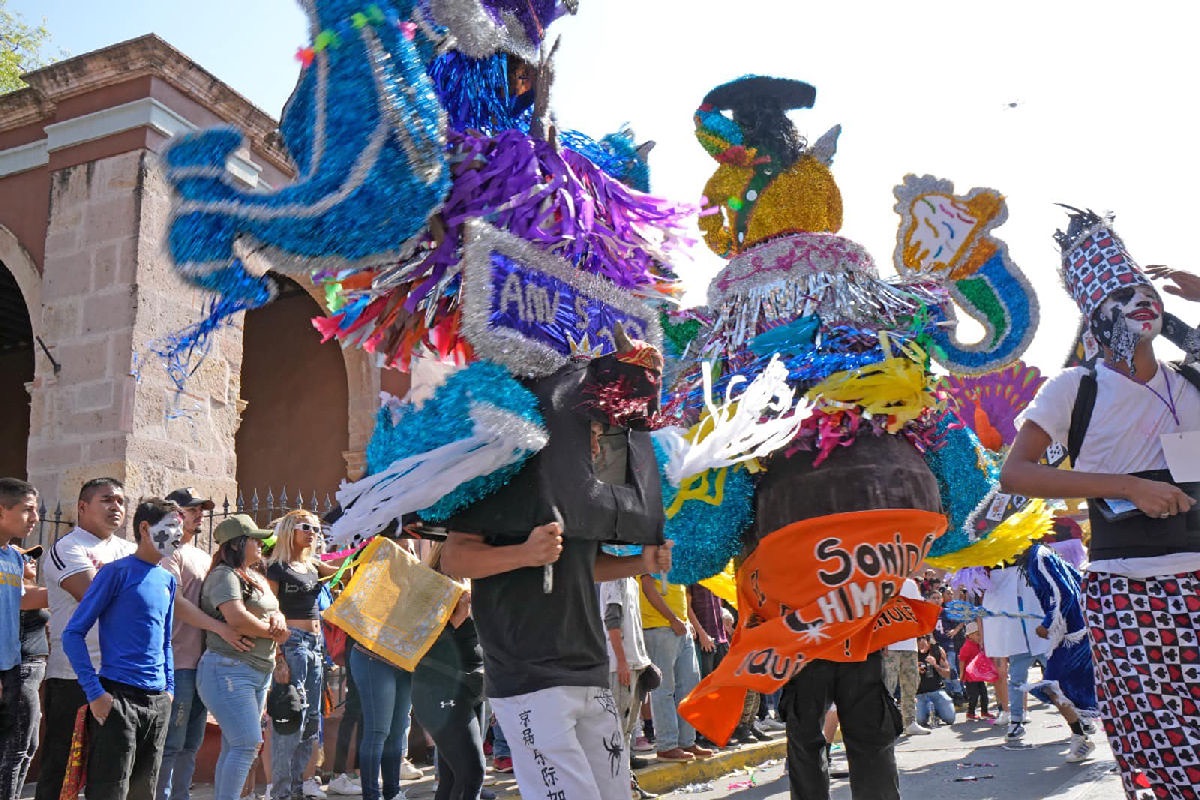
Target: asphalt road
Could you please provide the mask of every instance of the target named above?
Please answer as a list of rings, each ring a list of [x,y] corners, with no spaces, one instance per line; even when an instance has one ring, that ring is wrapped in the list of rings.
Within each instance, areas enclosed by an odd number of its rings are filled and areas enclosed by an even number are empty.
[[[1090,760],[1079,764],[1067,764],[1064,760],[1070,730],[1055,711],[1042,704],[1032,707],[1024,748],[1005,747],[1004,730],[983,722],[966,722],[935,728],[930,735],[901,738],[896,749],[903,798],[935,800],[1007,800],[1040,798],[1046,800],[1123,800],[1124,795],[1108,745],[1101,732],[1092,736],[1098,747]],[[735,796],[742,800],[785,800],[790,796],[782,761],[762,765],[751,773],[742,771],[705,784],[689,785],[664,796],[664,800],[705,800]],[[831,797],[835,800],[852,800],[848,779],[833,779]],[[837,751],[832,769],[846,769],[845,756]]]

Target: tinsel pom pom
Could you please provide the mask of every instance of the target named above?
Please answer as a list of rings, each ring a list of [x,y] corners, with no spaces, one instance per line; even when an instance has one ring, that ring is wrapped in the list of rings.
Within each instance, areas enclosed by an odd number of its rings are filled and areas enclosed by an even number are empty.
[[[496,406],[538,426],[544,427],[536,398],[530,391],[510,376],[504,368],[489,362],[478,362],[450,375],[429,400],[419,408],[410,404],[382,407],[377,417],[376,428],[366,449],[368,474],[377,473],[399,459],[432,451],[448,443],[469,438],[474,433],[474,424],[468,413],[470,405],[482,402]],[[478,477],[457,487],[448,487],[447,493],[435,504],[418,512],[423,519],[439,522],[506,485],[525,462],[520,460],[491,474]]]
[[[966,522],[971,513],[996,484],[999,477],[999,463],[981,444],[974,431],[962,424],[952,412],[946,412],[938,422],[937,430],[943,441],[942,447],[926,451],[925,460],[938,481],[944,509],[949,520],[946,532],[936,540],[928,555],[935,557],[948,555],[967,547],[972,543],[971,532],[966,529]]]
[[[741,466],[705,472],[696,479],[707,484],[707,496],[683,501],[673,516],[668,512],[664,530],[665,537],[673,541],[672,567],[667,579],[673,583],[688,584],[698,582],[719,573],[741,549],[741,535],[752,522],[754,480]],[[656,441],[655,447],[662,487],[664,508],[672,509],[682,488],[672,487],[665,476],[666,454]]]

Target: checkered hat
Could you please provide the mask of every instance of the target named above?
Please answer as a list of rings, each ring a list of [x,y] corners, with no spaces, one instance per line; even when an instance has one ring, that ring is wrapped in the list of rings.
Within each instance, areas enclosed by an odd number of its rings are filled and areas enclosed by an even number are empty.
[[[1101,217],[1090,210],[1081,210],[1064,205],[1070,212],[1070,223],[1066,232],[1059,230],[1054,235],[1062,250],[1062,274],[1064,285],[1088,320],[1109,294],[1122,287],[1140,285],[1152,286],[1150,281],[1129,254],[1122,241],[1112,229],[1112,214]]]

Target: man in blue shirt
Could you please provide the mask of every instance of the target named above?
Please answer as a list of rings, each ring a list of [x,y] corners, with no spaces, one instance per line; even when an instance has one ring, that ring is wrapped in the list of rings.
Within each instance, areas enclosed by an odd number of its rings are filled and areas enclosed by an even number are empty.
[[[27,671],[22,674],[20,610],[46,607],[45,588],[26,592],[23,586],[25,558],[18,546],[35,527],[39,518],[37,507],[38,493],[32,485],[16,478],[0,477],[0,800],[17,800],[21,793],[22,771],[38,713],[37,685],[26,686]]]
[[[116,560],[97,573],[63,632],[62,644],[86,696],[91,714],[86,797],[90,800],[153,800],[172,702],[174,671],[171,645],[172,613],[176,579],[158,563],[173,553],[182,541],[182,520],[176,504],[153,497],[140,503],[134,515],[134,532],[137,548],[133,555]],[[88,654],[85,637],[98,620],[100,628],[101,662],[98,676]]]

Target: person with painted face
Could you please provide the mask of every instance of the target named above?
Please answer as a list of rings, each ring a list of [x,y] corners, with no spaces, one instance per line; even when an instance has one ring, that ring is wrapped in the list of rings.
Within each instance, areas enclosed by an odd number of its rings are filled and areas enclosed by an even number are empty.
[[[135,552],[106,566],[91,583],[63,632],[63,647],[87,699],[90,712],[86,791],[87,800],[153,800],[174,689],[174,668],[171,638],[176,578],[158,563],[171,556],[183,541],[183,528],[178,506],[159,497],[140,501],[134,515]],[[98,674],[89,654],[85,636],[97,624],[100,630],[101,654]]]
[[[1088,497],[1091,537],[1084,585],[1086,617],[1095,658],[1097,701],[1127,795],[1147,788],[1157,797],[1191,797],[1200,775],[1200,707],[1192,693],[1200,624],[1200,515],[1195,507],[1198,485],[1177,482],[1172,475],[1161,437],[1200,431],[1200,394],[1192,367],[1169,364],[1155,357],[1154,341],[1165,328],[1187,328],[1164,311],[1162,299],[1112,229],[1111,219],[1073,209],[1070,227],[1056,236],[1063,250],[1063,279],[1098,341],[1103,358],[1094,369],[1074,367],[1047,381],[1027,410],[1000,476],[1003,490],[1036,497]],[[1052,442],[1067,446],[1074,469],[1061,471],[1038,462]],[[1169,293],[1185,296],[1186,286],[1170,271],[1157,270],[1154,277],[1177,278]]]

